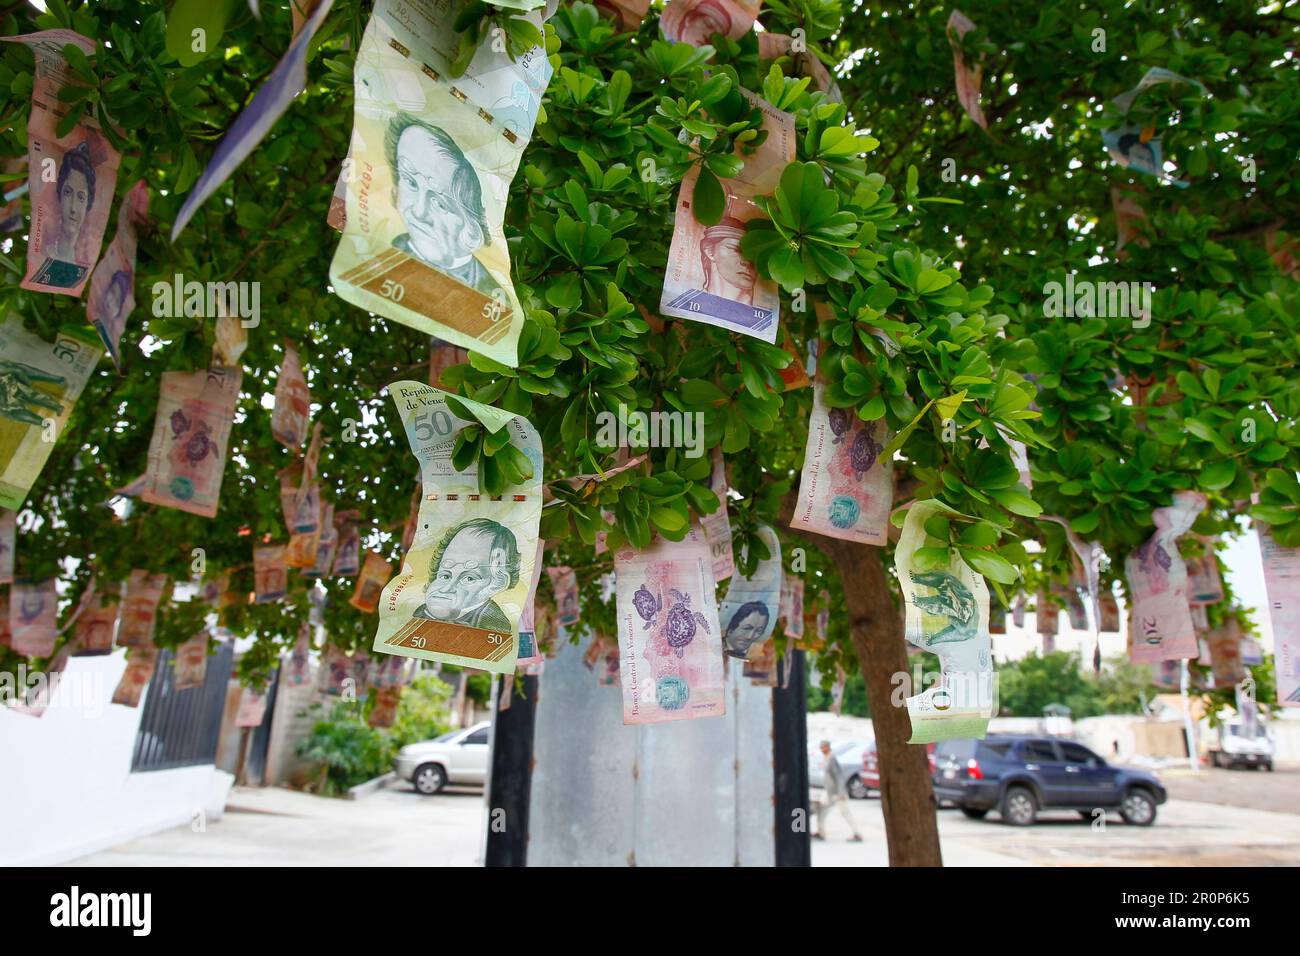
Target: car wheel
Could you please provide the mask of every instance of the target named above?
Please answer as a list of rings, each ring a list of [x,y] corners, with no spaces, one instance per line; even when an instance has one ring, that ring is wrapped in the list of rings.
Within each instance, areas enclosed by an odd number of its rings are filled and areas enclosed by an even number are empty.
[[[849,796],[854,799],[865,799],[869,796],[870,790],[860,779],[859,775],[855,774],[849,779],[847,786],[847,791]]]
[[[1037,801],[1032,791],[1022,786],[1013,786],[1006,791],[1001,802],[1000,812],[1004,822],[1016,826],[1029,826],[1035,824],[1038,806]]]
[[[416,790],[423,795],[434,795],[441,791],[447,782],[447,776],[445,771],[439,764],[426,764],[419,767],[414,774],[413,781]]]
[[[1271,772],[1274,770],[1273,763],[1270,761],[1264,765],[1266,771]]]
[[[1154,822],[1156,815],[1156,804],[1154,799],[1148,791],[1137,788],[1129,790],[1124,796],[1120,808],[1120,814],[1126,823],[1141,826],[1149,826]]]
[[[961,812],[968,818],[978,820],[985,818],[989,811],[986,809],[981,809],[970,807],[961,807]]]

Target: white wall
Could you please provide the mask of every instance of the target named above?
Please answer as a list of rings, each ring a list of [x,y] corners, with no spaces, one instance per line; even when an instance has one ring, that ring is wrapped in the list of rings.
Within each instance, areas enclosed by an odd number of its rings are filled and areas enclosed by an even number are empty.
[[[0,841],[0,865],[48,865],[64,862],[141,836],[193,821],[201,811],[209,822],[221,815],[232,779],[210,765],[133,774],[129,770],[144,697],[138,709],[109,703],[125,666],[125,650],[105,657],[72,658],[46,712],[39,719],[0,707],[0,763],[7,771],[0,788],[0,820],[6,821],[5,838]]]

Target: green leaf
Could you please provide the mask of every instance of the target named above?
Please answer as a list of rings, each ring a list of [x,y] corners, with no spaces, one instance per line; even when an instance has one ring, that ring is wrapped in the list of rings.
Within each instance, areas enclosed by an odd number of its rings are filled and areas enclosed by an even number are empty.
[[[696,221],[707,226],[716,225],[721,221],[725,208],[725,193],[716,175],[705,166],[701,166],[692,196],[692,207]]]

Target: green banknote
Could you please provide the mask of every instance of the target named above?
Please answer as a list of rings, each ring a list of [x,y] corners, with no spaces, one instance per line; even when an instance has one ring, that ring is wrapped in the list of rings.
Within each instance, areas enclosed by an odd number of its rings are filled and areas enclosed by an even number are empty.
[[[52,344],[25,330],[20,317],[11,314],[0,327],[0,506],[18,511],[47,461],[69,415],[104,349],[90,328],[60,331]]]
[[[400,573],[385,585],[379,604],[380,623],[373,647],[375,651],[450,663],[504,674],[513,673],[519,652],[520,620],[529,599],[538,552],[542,473],[542,449],[539,435],[528,419],[411,381],[401,381],[388,386],[412,450],[421,465],[422,494],[416,531]],[[470,425],[482,425],[491,443],[507,441],[514,450],[497,450],[496,456],[511,456],[525,472],[531,463],[532,475],[496,496],[480,492],[477,466],[458,471],[452,459],[458,435]],[[461,418],[448,402],[450,397],[474,419]]]
[[[912,729],[911,744],[953,739],[982,738],[996,709],[996,676],[993,670],[989,629],[989,591],[983,579],[953,550],[946,567],[918,566],[918,550],[947,544],[927,535],[926,521],[952,512],[936,499],[915,502],[909,508],[896,550],[896,571],[906,606],[905,634],[907,641],[940,657],[941,672],[929,687],[906,699]]]
[[[524,318],[510,278],[510,263],[502,226],[509,188],[528,136],[483,106],[474,84],[447,76],[439,53],[452,27],[442,19],[419,16],[399,17],[384,15],[394,4],[387,0],[369,21],[355,64],[355,111],[346,186],[344,233],[331,265],[330,276],[337,294],[353,304],[512,366],[517,365],[517,340]]]

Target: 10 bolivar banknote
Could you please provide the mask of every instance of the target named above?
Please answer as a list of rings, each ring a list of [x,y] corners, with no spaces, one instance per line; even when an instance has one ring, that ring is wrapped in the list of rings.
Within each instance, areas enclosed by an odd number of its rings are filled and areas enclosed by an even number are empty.
[[[44,466],[103,350],[90,327],[61,330],[52,344],[25,330],[21,318],[11,313],[0,328],[0,507],[18,510]]]
[[[388,386],[413,452],[420,463],[423,493],[415,536],[404,558],[401,572],[384,587],[379,604],[380,623],[373,647],[375,651],[449,663],[504,674],[514,673],[519,647],[519,626],[534,576],[542,501],[542,447],[538,433],[528,419],[412,381],[400,381]],[[467,426],[478,424],[494,435],[506,428],[511,445],[532,463],[532,475],[519,485],[508,486],[500,496],[481,493],[476,465],[458,472],[451,459],[457,438]],[[450,397],[477,420],[462,419],[447,402]]]
[[[512,366],[517,365],[517,341],[524,317],[510,278],[510,263],[502,224],[508,193],[540,104],[538,49],[531,51],[532,67],[491,70],[483,65],[473,77],[452,80],[447,57],[456,37],[444,6],[412,0],[380,0],[366,29],[355,64],[355,113],[347,176],[343,235],[331,265],[330,277],[339,295],[353,304]]]
[[[740,91],[761,112],[766,141],[748,156],[738,146],[736,155],[743,160],[743,168],[737,176],[720,180],[725,203],[721,220],[709,226],[697,221],[694,203],[700,167],[695,166],[682,178],[659,310],[662,314],[706,323],[774,343],[778,332],[780,306],[777,286],[773,281],[759,277],[753,264],[739,249],[749,220],[763,216],[753,197],[773,193],[786,166],[795,159],[795,118],[747,91]]]
[[[644,552],[627,546],[615,554],[619,659],[625,724],[641,724],[724,715],[725,707],[723,659],[711,548],[701,529],[693,525],[680,543],[656,538]]]
[[[960,738],[983,738],[997,708],[996,675],[993,669],[989,628],[989,592],[983,577],[975,573],[956,551],[952,551],[947,567],[918,569],[915,565],[918,550],[942,543],[927,534],[925,526],[931,517],[955,513],[936,499],[915,502],[909,507],[896,552],[896,573],[906,603],[905,640],[940,657],[941,673],[934,685],[906,699],[913,732],[908,742],[913,744]]]

